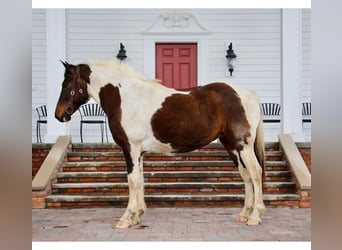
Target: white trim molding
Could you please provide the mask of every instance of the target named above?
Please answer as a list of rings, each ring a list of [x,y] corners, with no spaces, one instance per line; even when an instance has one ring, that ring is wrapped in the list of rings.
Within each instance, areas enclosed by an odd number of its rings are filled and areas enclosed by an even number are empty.
[[[58,121],[54,118],[55,109],[61,88],[61,84],[63,80],[64,68],[59,60],[64,60],[66,55],[66,26],[65,9],[47,9],[47,38],[46,42],[47,50],[47,112],[47,134],[44,142],[49,143],[55,142],[58,136],[69,134],[69,125]]]
[[[176,10],[172,12],[166,12],[158,16],[156,20],[147,28],[141,32],[144,35],[185,35],[208,35],[212,33],[209,31],[199,23],[196,17],[192,14],[188,12],[180,11]]]
[[[302,17],[301,9],[282,9],[282,16],[282,74],[281,78],[282,82],[281,86],[282,90],[281,92],[282,112],[282,133],[292,134],[292,135],[296,141],[304,140],[302,125],[301,98],[300,93],[302,81],[302,72],[301,68],[302,62],[302,27],[301,23]]]

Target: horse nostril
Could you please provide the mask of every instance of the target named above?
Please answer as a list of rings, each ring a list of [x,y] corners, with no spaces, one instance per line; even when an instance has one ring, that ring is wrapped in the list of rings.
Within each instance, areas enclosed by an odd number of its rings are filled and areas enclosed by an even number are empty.
[[[66,112],[69,116],[70,115],[73,113],[73,109],[72,105],[69,104],[67,110],[66,108]]]

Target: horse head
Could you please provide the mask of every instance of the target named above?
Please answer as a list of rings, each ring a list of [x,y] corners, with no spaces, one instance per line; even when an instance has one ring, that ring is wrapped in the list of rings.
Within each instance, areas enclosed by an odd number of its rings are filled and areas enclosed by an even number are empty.
[[[68,63],[66,61],[64,62],[61,61],[65,68],[64,80],[62,84],[62,88],[61,92],[55,111],[55,118],[61,122],[66,122],[70,120],[73,113],[78,110],[79,107],[84,104],[89,100],[89,95],[87,91],[87,86],[90,82],[90,77],[91,71],[89,66],[85,64],[80,64],[76,66]]]

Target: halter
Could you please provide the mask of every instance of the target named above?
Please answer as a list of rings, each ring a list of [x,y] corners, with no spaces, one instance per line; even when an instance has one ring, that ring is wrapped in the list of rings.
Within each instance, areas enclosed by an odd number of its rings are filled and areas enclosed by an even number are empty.
[[[80,67],[78,66],[76,66],[76,72],[74,76],[74,89],[70,91],[70,95],[71,97],[66,110],[66,113],[70,115],[72,114],[74,110],[73,109],[73,101],[76,91],[78,91],[83,99],[83,94],[84,92],[82,88],[81,89],[80,81],[81,79],[79,71],[80,71]]]

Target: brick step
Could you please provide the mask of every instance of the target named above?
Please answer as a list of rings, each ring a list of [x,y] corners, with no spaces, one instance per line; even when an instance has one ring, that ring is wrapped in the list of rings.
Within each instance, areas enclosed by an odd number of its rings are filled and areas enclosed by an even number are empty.
[[[242,181],[239,171],[144,171],[145,182],[167,182],[180,181],[178,182],[187,181],[216,181],[220,182],[233,181]],[[123,182],[127,181],[127,171],[116,171],[114,172],[61,172],[57,173],[58,183],[100,182]],[[292,175],[290,171],[266,171],[266,181],[291,181]]]
[[[148,207],[159,207],[163,206],[170,207],[194,207],[199,206],[204,207],[221,207],[228,206],[226,207],[237,206],[242,207],[244,200],[244,194],[178,194],[174,195],[170,194],[145,194],[145,200]],[[50,195],[46,197],[47,206],[48,208],[67,207],[100,207],[104,206],[127,207],[128,195],[103,195],[99,196],[95,195]],[[265,204],[270,207],[282,206],[283,207],[299,207],[299,195],[293,194],[264,194],[263,197]]]
[[[120,147],[119,147],[113,143],[73,143],[72,146],[73,151],[84,152],[92,152],[101,151],[105,152],[107,151],[116,152],[121,151]],[[201,151],[205,151],[220,150],[225,151],[225,149],[222,145],[221,143],[213,142],[197,150]],[[265,150],[268,151],[275,151],[279,150],[279,142],[265,142]]]
[[[233,161],[144,161],[144,170],[147,171],[152,170],[156,171],[181,170],[215,170],[215,168],[222,170],[232,170],[236,168]],[[108,161],[102,162],[64,162],[62,167],[64,171],[127,171],[126,163],[122,161]]]
[[[116,145],[112,143],[72,143],[72,148],[74,152],[121,152],[121,148]],[[225,151],[225,149],[222,145],[221,143],[211,143],[195,151],[215,151],[219,150],[221,151]],[[279,148],[279,146],[274,146],[275,144],[270,143],[266,143],[264,148]]]
[[[195,193],[235,193],[244,192],[244,182],[158,182],[151,183],[147,182],[144,186],[146,194],[150,194],[154,193],[165,194]],[[52,194],[85,194],[89,193],[96,194],[104,194],[108,193],[119,194],[128,194],[128,186],[127,182],[116,183],[112,182],[110,183],[102,182],[96,183],[58,183],[52,185]],[[265,193],[270,192],[293,193],[295,190],[295,184],[290,182],[267,182],[263,184]]]
[[[230,156],[226,152],[222,151],[214,151],[208,152],[210,151],[203,152],[198,151],[194,152],[186,153],[181,153],[170,155],[165,154],[147,153],[144,154],[144,161],[149,161],[153,160],[162,161],[189,160],[230,160]],[[68,161],[92,161],[90,160],[99,161],[103,161],[107,160],[112,161],[123,161],[125,160],[122,152],[69,152],[68,155]]]
[[[178,153],[173,155],[169,155],[152,153],[148,153],[144,154],[144,161],[175,161],[184,160],[197,161],[220,160],[232,160],[226,151],[194,151],[187,153]],[[124,157],[121,151],[119,152],[68,152],[68,162],[91,161],[124,161]],[[283,155],[282,151],[265,151],[265,160],[281,160]]]
[[[278,150],[276,151],[265,151],[265,160],[268,161],[280,161],[283,159],[284,153],[282,151],[278,151]]]
[[[288,169],[288,164],[286,160],[279,161],[267,160],[264,163],[265,170],[266,172],[271,171],[287,171]]]
[[[213,171],[217,170],[228,171],[236,170],[237,166],[230,160],[228,161],[144,161],[144,171],[188,171],[192,170],[203,171]],[[63,172],[70,171],[74,172],[79,171],[126,171],[126,163],[122,161],[100,161],[96,162],[90,161],[84,161],[82,162],[64,162],[62,166]],[[266,170],[286,170],[287,166],[287,161],[265,161]]]

